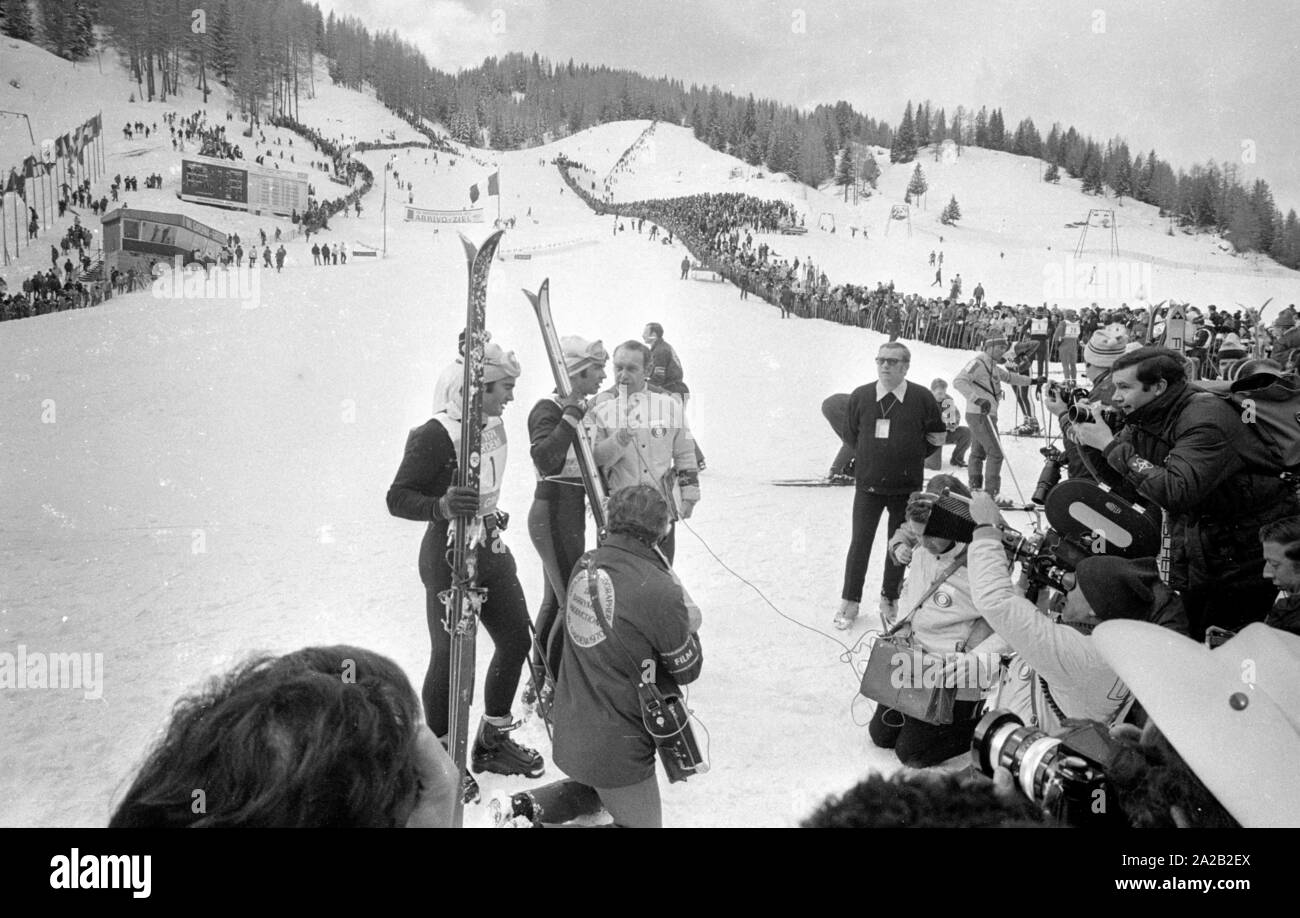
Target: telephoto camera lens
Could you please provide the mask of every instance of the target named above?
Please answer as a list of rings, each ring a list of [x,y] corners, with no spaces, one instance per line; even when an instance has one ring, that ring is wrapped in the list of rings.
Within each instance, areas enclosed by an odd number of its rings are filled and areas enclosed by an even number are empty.
[[[1017,715],[1004,709],[986,713],[976,726],[972,741],[972,761],[985,775],[992,777],[997,768],[1004,767],[1010,771],[1017,786],[1026,797],[1060,822],[1075,826],[1096,821],[1090,806],[1105,783],[1104,773],[1084,758],[1071,752],[1061,741],[1036,728],[1026,727]]]
[[[1095,416],[1091,408],[1088,404],[1081,402],[1075,402],[1068,407],[1066,413],[1067,418],[1073,423],[1078,424],[1091,422]]]

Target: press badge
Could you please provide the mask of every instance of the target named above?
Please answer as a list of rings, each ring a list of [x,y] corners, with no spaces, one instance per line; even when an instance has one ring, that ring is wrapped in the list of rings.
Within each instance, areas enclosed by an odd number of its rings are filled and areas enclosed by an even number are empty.
[[[876,420],[875,425],[875,439],[889,439],[890,420],[886,418],[881,418]]]

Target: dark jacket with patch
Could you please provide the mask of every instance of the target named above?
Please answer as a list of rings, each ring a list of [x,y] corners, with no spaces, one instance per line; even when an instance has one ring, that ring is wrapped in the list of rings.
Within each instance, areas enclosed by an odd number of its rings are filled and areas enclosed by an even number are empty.
[[[616,534],[580,559],[570,581],[564,613],[565,638],[563,656],[556,686],[553,713],[553,758],[556,765],[574,779],[598,788],[624,787],[644,781],[654,775],[655,746],[642,721],[636,684],[652,668],[654,681],[664,693],[678,694],[677,686],[694,681],[701,672],[702,656],[698,637],[691,632],[684,590],[652,548],[626,535]],[[589,558],[597,569],[599,616],[594,612],[587,572]]]

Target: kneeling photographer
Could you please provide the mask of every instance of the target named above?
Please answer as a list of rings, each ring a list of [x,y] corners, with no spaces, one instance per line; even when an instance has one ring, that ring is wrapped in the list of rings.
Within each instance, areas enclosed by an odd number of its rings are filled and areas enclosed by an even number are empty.
[[[564,617],[565,638],[553,705],[553,759],[572,778],[594,788],[618,827],[661,828],[662,809],[655,769],[656,750],[672,783],[708,769],[700,757],[678,686],[695,681],[701,672],[700,613],[656,547],[668,532],[671,522],[668,504],[654,487],[634,484],[614,491],[608,503],[608,536],[601,546],[581,556],[569,580]]]
[[[932,477],[927,491],[911,495],[906,508],[907,521],[890,542],[890,552],[898,564],[907,566],[906,582],[898,604],[909,611],[882,636],[890,640],[889,662],[892,687],[899,690],[946,687],[954,690],[951,711],[928,717],[909,715],[889,705],[890,693],[868,695],[879,702],[868,728],[872,740],[878,747],[894,749],[903,765],[920,768],[935,765],[967,750],[985,691],[996,684],[1007,645],[979,615],[972,600],[966,562],[967,544],[922,534],[933,500],[947,488],[969,496],[964,486],[950,475]],[[894,638],[908,628],[906,638]]]
[[[976,610],[1017,654],[990,707],[1011,709],[1025,723],[1052,733],[1068,718],[1084,718],[1110,724],[1121,720],[1130,706],[1130,693],[1104,660],[1089,635],[1100,621],[1120,618],[1156,622],[1186,634],[1186,620],[1178,596],[1160,581],[1153,559],[1126,559],[1108,555],[1084,557],[1060,585],[1067,588],[1059,623],[1045,613],[1013,586],[1003,532],[1006,524],[994,502],[986,494],[976,494],[970,505],[970,514],[976,525],[969,553],[971,585]]]

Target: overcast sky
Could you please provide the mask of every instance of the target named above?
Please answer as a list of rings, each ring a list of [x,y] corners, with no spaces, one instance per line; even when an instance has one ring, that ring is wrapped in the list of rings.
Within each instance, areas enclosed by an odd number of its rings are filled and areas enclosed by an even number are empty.
[[[1031,115],[1044,135],[1054,119],[1100,138],[1123,135],[1134,153],[1153,148],[1177,168],[1210,158],[1239,162],[1244,179],[1267,179],[1281,208],[1300,207],[1300,15],[1290,0],[862,0],[319,0],[322,10],[357,16],[373,31],[392,29],[421,48],[434,66],[453,71],[511,51],[537,52],[546,57],[627,68],[804,106],[845,99],[867,114],[897,123],[906,101],[928,98],[951,113],[957,105],[1002,107],[1009,130],[1023,117]]]

